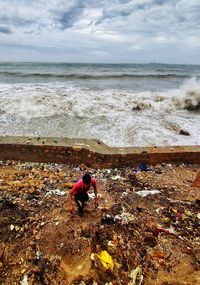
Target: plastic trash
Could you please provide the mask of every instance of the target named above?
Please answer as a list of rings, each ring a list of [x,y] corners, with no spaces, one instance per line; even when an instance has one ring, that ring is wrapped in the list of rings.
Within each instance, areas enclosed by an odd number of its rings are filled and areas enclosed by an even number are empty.
[[[171,234],[177,235],[177,233],[173,227],[171,225],[171,227],[166,229],[161,227],[156,227],[153,232],[156,236],[160,233]]]
[[[123,178],[121,176],[117,175],[116,176],[112,176],[111,179],[115,181],[118,180],[122,180]]]
[[[23,278],[20,282],[20,284],[23,285],[28,285],[28,276],[26,275],[25,274]]]
[[[127,284],[130,285],[141,285],[142,281],[143,281],[143,277],[142,272],[140,266],[137,267],[137,268],[131,271],[130,276],[133,279]]]
[[[139,165],[139,169],[143,171],[149,171],[149,167],[144,163],[142,163]]]
[[[107,251],[101,251],[101,253],[100,254],[96,254],[97,257],[101,262],[104,268],[104,269],[113,271],[114,265],[113,259],[112,258]]]
[[[66,195],[66,192],[62,191],[59,189],[53,189],[55,190],[50,190],[45,194],[48,195],[54,195],[61,196]]]
[[[11,224],[10,227],[11,232],[15,227],[15,226]]]
[[[142,191],[134,192],[137,194],[141,196],[141,197],[145,197],[149,195],[153,195],[161,193],[159,190],[140,190]]]
[[[106,214],[103,218],[102,216],[101,223],[102,224],[114,224],[115,222],[115,217],[112,216],[108,214]]]

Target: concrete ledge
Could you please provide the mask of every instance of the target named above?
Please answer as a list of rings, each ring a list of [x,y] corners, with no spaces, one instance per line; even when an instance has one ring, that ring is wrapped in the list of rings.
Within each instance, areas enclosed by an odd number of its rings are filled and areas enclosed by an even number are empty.
[[[134,166],[143,163],[151,165],[159,164],[164,162],[167,163],[175,163],[200,164],[200,146],[152,147],[129,147],[125,148],[109,147],[100,141],[98,140],[75,139],[63,138],[49,138],[12,137],[4,136],[6,137],[0,137],[0,160],[16,160],[38,162],[49,162],[73,164],[79,164],[83,163],[94,168],[102,167],[107,168],[111,167]]]

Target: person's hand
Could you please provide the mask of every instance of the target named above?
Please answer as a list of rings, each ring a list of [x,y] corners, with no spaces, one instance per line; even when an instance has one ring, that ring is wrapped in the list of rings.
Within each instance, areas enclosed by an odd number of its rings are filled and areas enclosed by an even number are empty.
[[[95,200],[95,208],[98,208],[99,204],[97,197]]]
[[[72,205],[69,207],[69,211],[72,215],[74,211],[74,207]]]

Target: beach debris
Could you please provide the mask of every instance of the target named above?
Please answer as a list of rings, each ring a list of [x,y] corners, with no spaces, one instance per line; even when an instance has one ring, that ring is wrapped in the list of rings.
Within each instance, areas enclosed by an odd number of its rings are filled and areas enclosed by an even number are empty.
[[[115,181],[118,180],[122,180],[123,178],[119,175],[115,175],[117,176],[112,176],[111,179]]]
[[[7,285],[12,284],[13,280],[19,284],[23,281],[29,284],[41,283],[56,284],[65,276],[60,266],[65,266],[65,261],[69,267],[69,276],[74,284],[104,284],[137,285],[141,283],[144,275],[146,284],[151,284],[156,279],[161,283],[159,273],[167,272],[170,267],[170,275],[175,277],[178,281],[182,278],[177,269],[180,264],[188,264],[190,278],[196,277],[196,269],[199,264],[199,248],[200,200],[199,191],[191,186],[195,172],[197,174],[198,165],[175,165],[164,164],[153,167],[151,171],[132,170],[134,168],[108,169],[89,169],[96,178],[100,185],[98,194],[102,207],[94,211],[93,203],[88,203],[86,217],[80,220],[77,216],[71,217],[68,213],[66,205],[68,190],[73,186],[73,182],[82,177],[82,172],[79,165],[67,167],[63,165],[42,163],[18,163],[11,161],[5,161],[0,167],[1,174],[0,181],[0,219],[1,225],[0,238],[0,283]],[[91,247],[93,252],[91,256],[95,267],[90,266],[90,259]],[[70,266],[78,269],[71,277]],[[6,257],[2,253],[6,243]],[[90,198],[95,198],[92,190]],[[150,199],[142,199],[143,195]],[[115,181],[111,178],[118,176]],[[66,183],[71,183],[68,188]]]
[[[111,214],[106,214],[102,216],[101,220],[101,224],[114,224],[115,222],[115,217],[110,215]]]
[[[127,284],[130,285],[141,285],[143,280],[142,270],[141,269],[139,265],[138,267],[137,267],[133,270],[132,270],[130,274],[130,278],[133,279]]]
[[[15,227],[15,226],[11,224],[10,227],[11,232]]]
[[[148,165],[144,163],[142,163],[139,165],[139,169],[142,171],[149,171],[150,169]]]
[[[22,280],[20,282],[21,285],[29,285],[28,282],[28,276],[26,275],[24,275]]]
[[[102,269],[102,265],[103,267],[104,272],[105,270],[109,270],[113,271],[114,265],[113,259],[112,258],[110,254],[105,250],[104,250],[99,253],[101,254],[93,254],[95,255],[91,258],[94,258],[98,268],[101,269]],[[100,264],[99,262],[100,260]]]
[[[54,189],[52,190],[48,190],[48,192],[46,192],[46,195],[50,195],[61,196],[68,194],[64,191],[59,190],[61,189]]]
[[[132,214],[126,211],[124,207],[122,207],[122,213],[120,214],[115,215],[114,219],[116,220],[114,221],[121,221],[122,224],[127,224],[134,221],[135,220],[135,216]]]
[[[149,195],[161,194],[159,193],[162,193],[158,190],[143,190],[135,192],[137,194],[141,196],[141,197],[145,197]]]
[[[177,235],[177,233],[173,227],[172,226],[169,228],[162,228],[162,227],[158,225],[153,231],[153,232],[157,237],[160,233],[169,234]]]

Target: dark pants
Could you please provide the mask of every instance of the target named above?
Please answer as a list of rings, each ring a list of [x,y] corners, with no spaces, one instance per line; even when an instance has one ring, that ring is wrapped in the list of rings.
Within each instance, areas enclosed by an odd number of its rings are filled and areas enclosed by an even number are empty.
[[[78,207],[80,214],[83,214],[83,210],[85,205],[85,201],[86,203],[89,199],[89,197],[87,193],[83,193],[81,192],[75,195],[74,196],[75,201]]]

